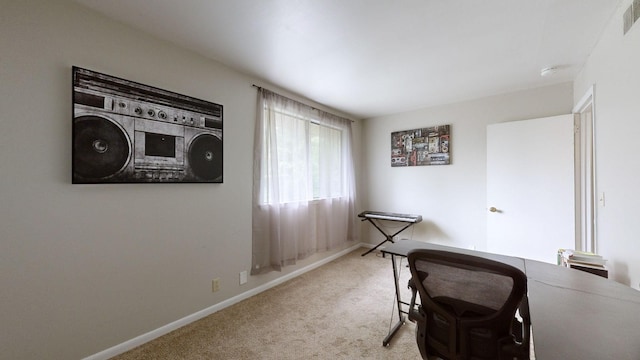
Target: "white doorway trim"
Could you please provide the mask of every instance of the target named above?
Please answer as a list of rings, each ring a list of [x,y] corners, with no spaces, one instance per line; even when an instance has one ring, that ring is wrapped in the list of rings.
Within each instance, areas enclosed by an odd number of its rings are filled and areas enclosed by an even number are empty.
[[[596,226],[597,204],[595,168],[596,168],[595,155],[595,85],[592,85],[577,103],[573,110],[575,130],[575,184],[576,196],[575,200],[576,212],[576,249],[597,253],[597,235]]]

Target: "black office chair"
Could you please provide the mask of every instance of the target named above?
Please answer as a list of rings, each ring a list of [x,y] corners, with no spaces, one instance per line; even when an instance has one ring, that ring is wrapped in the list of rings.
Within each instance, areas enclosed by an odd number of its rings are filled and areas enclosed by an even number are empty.
[[[417,249],[408,253],[408,260],[412,277],[408,285],[413,291],[409,314],[409,320],[416,322],[416,340],[423,359],[492,359],[529,359],[530,322],[527,295],[527,278],[523,272],[509,265],[475,256],[435,250]],[[416,306],[416,291],[419,295],[421,305]]]

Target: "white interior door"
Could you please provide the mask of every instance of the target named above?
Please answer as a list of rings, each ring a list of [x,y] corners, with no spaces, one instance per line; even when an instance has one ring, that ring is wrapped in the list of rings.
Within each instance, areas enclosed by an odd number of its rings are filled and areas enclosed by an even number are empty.
[[[488,125],[487,131],[487,251],[496,253],[533,259],[556,264],[558,248],[575,249],[574,137],[574,124],[573,115],[562,115],[553,117]]]

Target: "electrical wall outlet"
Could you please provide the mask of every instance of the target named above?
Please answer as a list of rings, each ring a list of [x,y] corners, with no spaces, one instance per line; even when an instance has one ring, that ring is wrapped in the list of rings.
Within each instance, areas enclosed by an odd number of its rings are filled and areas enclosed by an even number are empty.
[[[240,279],[239,280],[240,285],[246,284],[248,280],[247,277],[247,271],[241,271],[239,275]]]
[[[212,292],[216,292],[219,291],[220,287],[220,279],[218,278],[214,278],[212,282]]]

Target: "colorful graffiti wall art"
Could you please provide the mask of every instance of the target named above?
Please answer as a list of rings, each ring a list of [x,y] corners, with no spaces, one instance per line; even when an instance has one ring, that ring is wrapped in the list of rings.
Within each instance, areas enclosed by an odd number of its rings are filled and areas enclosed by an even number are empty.
[[[451,143],[450,134],[450,125],[442,125],[411,130],[391,132],[391,167],[397,167],[435,165],[446,165],[450,164],[450,147]]]

